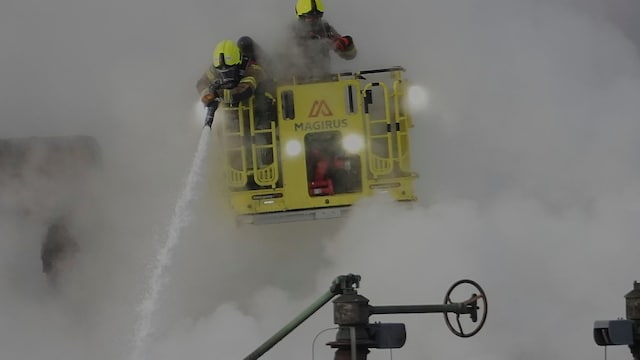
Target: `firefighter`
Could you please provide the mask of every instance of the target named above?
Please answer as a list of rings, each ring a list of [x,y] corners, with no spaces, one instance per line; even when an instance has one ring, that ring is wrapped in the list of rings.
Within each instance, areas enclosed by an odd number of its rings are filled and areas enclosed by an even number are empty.
[[[268,61],[267,56],[263,49],[249,36],[241,36],[237,41],[237,45],[240,50],[242,55],[242,59],[244,66],[251,64],[259,64],[262,68],[265,73],[270,77],[268,73],[270,68],[271,68],[270,61]]]
[[[338,33],[335,28],[323,19],[324,7],[322,0],[298,0],[295,8],[298,19],[293,28],[295,48],[294,53],[290,58],[296,59],[293,67],[295,76],[315,79],[326,77],[330,72],[330,51],[334,52],[340,57],[347,60],[353,60],[357,54],[357,50],[351,36]]]
[[[212,113],[220,102],[233,106],[259,93],[263,98],[260,102],[273,103],[273,97],[268,89],[264,89],[264,83],[269,81],[262,67],[257,63],[255,54],[243,54],[238,45],[231,40],[223,40],[216,45],[213,54],[213,61],[211,65],[198,81],[196,87],[200,94],[202,103],[208,108],[212,110],[205,125],[210,126],[213,119]],[[254,48],[252,40],[248,37],[241,37],[242,45],[248,48],[247,41],[251,41],[250,46]]]

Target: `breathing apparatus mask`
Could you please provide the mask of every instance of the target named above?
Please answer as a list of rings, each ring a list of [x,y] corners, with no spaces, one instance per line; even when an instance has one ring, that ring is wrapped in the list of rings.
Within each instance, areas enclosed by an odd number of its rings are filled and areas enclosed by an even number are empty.
[[[216,71],[219,76],[220,80],[220,85],[219,83],[220,88],[225,89],[231,89],[238,85],[241,78],[240,66],[236,65],[232,66],[222,66],[215,68]]]

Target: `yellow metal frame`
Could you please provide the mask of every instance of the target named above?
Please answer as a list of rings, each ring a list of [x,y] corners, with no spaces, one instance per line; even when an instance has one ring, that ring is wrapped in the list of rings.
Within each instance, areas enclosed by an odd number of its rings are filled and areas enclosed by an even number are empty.
[[[377,192],[387,192],[400,201],[412,201],[416,199],[413,189],[413,182],[417,175],[411,171],[410,142],[409,134],[413,124],[410,114],[405,108],[406,82],[403,78],[403,68],[394,68],[335,75],[330,81],[280,85],[277,89],[277,118],[266,126],[257,126],[253,98],[234,107],[221,107],[219,111],[225,111],[221,142],[227,185],[229,189],[231,206],[237,215],[252,215],[296,212],[350,206],[362,198]],[[309,175],[310,167],[307,143],[317,133],[331,133],[341,140],[348,136],[360,137],[365,147],[347,156],[358,168],[352,169],[351,182],[358,184],[351,190],[333,194],[311,195]],[[375,104],[383,109],[381,117],[374,118],[366,101],[372,98]],[[367,98],[367,93],[375,87],[381,89],[381,96]],[[295,149],[296,143],[301,150],[299,154],[291,154],[286,151],[288,145]],[[262,161],[264,153],[268,155],[267,162]]]
[[[231,188],[247,187],[249,177],[253,177],[255,183],[259,186],[275,187],[278,180],[279,172],[278,162],[274,161],[266,165],[258,163],[261,151],[271,152],[273,160],[278,159],[278,148],[276,144],[277,137],[274,123],[270,122],[269,128],[259,130],[256,125],[254,107],[254,98],[250,98],[247,104],[241,103],[233,107],[222,107],[218,110],[227,113],[223,117],[225,123],[222,127],[222,142],[224,153],[227,185]],[[270,139],[268,144],[260,144],[255,141],[260,136],[264,139]],[[240,167],[234,167],[232,159],[240,159]],[[231,125],[235,129],[230,131]]]

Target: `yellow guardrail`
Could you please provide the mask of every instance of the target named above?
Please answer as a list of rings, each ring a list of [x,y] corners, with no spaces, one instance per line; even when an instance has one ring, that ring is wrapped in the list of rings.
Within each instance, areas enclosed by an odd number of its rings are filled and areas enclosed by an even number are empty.
[[[278,152],[275,126],[273,122],[269,121],[269,127],[265,129],[257,129],[254,110],[254,98],[252,97],[247,104],[242,103],[234,107],[219,108],[226,112],[222,126],[223,142],[227,184],[231,187],[242,187],[247,185],[249,179],[252,175],[257,186],[275,187],[279,179]]]
[[[406,113],[400,112],[404,108],[401,103],[404,99],[406,88],[405,82],[400,77],[401,73],[396,71],[394,74],[393,90],[394,108],[395,121],[398,125],[396,132],[396,136],[397,156],[395,160],[398,164],[399,169],[406,172],[410,172],[410,159],[409,155],[410,151],[409,144],[409,134],[408,129],[413,126],[410,116]]]
[[[380,119],[372,119],[370,110],[364,114],[367,136],[367,146],[369,170],[375,178],[386,175],[392,172],[393,168],[393,148],[391,134],[388,130],[390,125],[390,111],[388,89],[385,83],[368,83],[363,88],[364,94],[375,86],[379,86],[383,90],[384,98],[384,118]],[[385,143],[387,155],[383,156],[376,152],[377,147],[374,141],[380,139]],[[385,129],[383,134],[374,133],[373,126],[376,124],[385,124]]]

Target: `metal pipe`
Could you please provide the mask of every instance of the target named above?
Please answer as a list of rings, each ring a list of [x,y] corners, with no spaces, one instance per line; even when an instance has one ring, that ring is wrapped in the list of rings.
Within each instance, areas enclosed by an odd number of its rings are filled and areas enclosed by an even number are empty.
[[[254,360],[260,357],[274,346],[323,306],[331,300],[336,294],[336,292],[329,290],[308,307],[304,310],[295,318],[287,324],[245,358],[243,360]]]
[[[448,313],[467,314],[472,310],[460,303],[455,303],[451,304],[431,305],[425,305],[381,306],[370,306],[370,314],[398,314],[421,313]]]
[[[350,329],[350,338],[351,350],[351,354],[352,360],[357,360],[357,353],[356,330],[355,326],[351,326]]]

